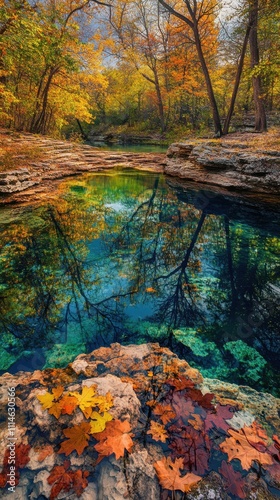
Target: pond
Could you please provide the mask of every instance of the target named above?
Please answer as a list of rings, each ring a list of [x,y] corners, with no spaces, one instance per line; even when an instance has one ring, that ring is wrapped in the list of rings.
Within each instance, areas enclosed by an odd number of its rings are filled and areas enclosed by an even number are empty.
[[[93,147],[97,147],[104,150],[113,151],[120,151],[127,152],[144,153],[148,152],[155,153],[166,153],[168,146],[157,145],[149,144],[134,144],[130,143],[124,144],[111,143],[107,143],[96,141],[85,142]]]
[[[279,357],[280,337],[279,325],[280,263],[279,214],[271,210],[257,210],[253,203],[240,204],[239,200],[214,193],[182,188],[163,176],[134,171],[114,170],[106,173],[94,174],[62,182],[53,200],[30,206],[2,207],[0,212],[1,249],[0,254],[0,322],[2,334],[0,357],[2,371],[32,370],[56,366],[65,366],[79,354],[113,342],[130,343],[157,342],[171,349],[201,371],[204,376],[246,385],[280,395]]]

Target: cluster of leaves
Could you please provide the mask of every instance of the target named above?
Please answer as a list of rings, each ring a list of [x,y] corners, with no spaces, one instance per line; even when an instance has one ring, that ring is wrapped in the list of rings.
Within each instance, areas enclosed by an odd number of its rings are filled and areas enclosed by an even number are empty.
[[[103,458],[114,453],[117,459],[124,456],[125,450],[130,451],[133,445],[131,430],[131,425],[126,421],[115,420],[108,410],[113,406],[113,399],[109,391],[105,396],[99,395],[96,391],[96,385],[89,386],[91,387],[84,386],[81,393],[74,391],[65,392],[63,387],[59,386],[44,394],[36,396],[44,408],[57,419],[62,415],[72,415],[78,407],[86,420],[72,426],[63,430],[63,434],[68,439],[61,443],[58,453],[62,453],[68,456],[75,451],[80,455],[84,452],[85,448],[89,446],[90,439],[95,440],[94,448],[99,454],[95,464],[100,462]],[[55,499],[61,491],[70,491],[72,488],[79,497],[87,485],[88,471],[77,471],[69,470],[70,462],[65,461],[63,465],[54,467],[48,479],[49,484],[53,485],[51,491],[51,499]]]
[[[235,406],[228,404],[214,403],[214,394],[204,394],[196,388],[191,380],[183,376],[171,377],[171,367],[164,382],[159,383],[155,374],[147,374],[150,381],[150,390],[141,393],[141,397],[146,417],[144,425],[144,443],[148,441],[162,443],[164,457],[153,464],[160,484],[168,496],[168,491],[187,492],[212,470],[216,470],[221,475],[226,491],[236,498],[246,498],[246,477],[248,471],[256,473],[256,477],[263,476],[265,480],[274,484],[280,481],[280,439],[275,435],[271,441],[262,427],[254,421],[250,426],[242,424],[242,417]],[[83,387],[81,392],[64,390],[62,386],[54,387],[51,391],[36,396],[44,408],[58,420],[62,416],[78,417],[75,424],[61,430],[66,439],[60,443],[59,454],[69,455],[75,452],[81,456],[90,445],[96,454],[96,466],[103,458],[114,454],[117,460],[123,457],[132,450],[135,440],[140,437],[139,428],[133,430],[129,422],[115,419],[109,411],[114,404],[112,394],[101,395],[97,393],[96,386]],[[69,460],[65,460],[62,464],[54,466],[47,481],[52,486],[50,500],[55,499],[60,493],[72,491],[79,497],[88,485],[89,470],[71,470]],[[17,448],[17,469],[27,465],[30,446],[21,444]],[[51,445],[47,445],[41,451],[38,460],[42,460],[54,451]],[[0,477],[1,487],[6,476],[7,458],[5,454],[4,469]]]
[[[0,474],[0,488],[5,488],[9,476],[8,475],[11,471],[11,466],[15,467],[15,485],[17,485],[19,481],[20,473],[20,469],[22,469],[26,466],[30,459],[28,455],[31,447],[27,444],[21,443],[15,445],[15,453],[12,459],[12,464],[11,461],[11,453],[9,448],[6,449],[3,462],[3,468]]]
[[[231,425],[236,427],[233,417],[236,415],[237,408],[228,404],[212,404],[214,394],[202,394],[200,390],[194,388],[193,383],[184,377],[180,379],[169,379],[165,385],[166,389],[157,399],[148,401],[150,424],[147,434],[151,435],[153,440],[162,442],[168,445],[170,455],[156,463],[155,467],[161,486],[165,489],[186,492],[212,470],[216,467],[215,463],[220,457],[220,466],[217,471],[222,475],[226,491],[238,498],[245,498],[246,494],[244,489],[246,472],[250,470],[255,472],[259,475],[268,473],[268,479],[279,481],[280,473],[280,442],[278,436],[273,436],[274,444],[270,446],[268,437],[264,429],[254,421],[251,426],[244,426],[236,431]]]
[[[54,500],[62,491],[69,492],[72,488],[79,498],[88,484],[87,478],[89,474],[88,471],[83,471],[79,470],[75,471],[69,470],[70,461],[65,460],[62,466],[55,466],[52,470],[50,475],[48,478],[48,483],[52,485],[50,497],[50,500]]]

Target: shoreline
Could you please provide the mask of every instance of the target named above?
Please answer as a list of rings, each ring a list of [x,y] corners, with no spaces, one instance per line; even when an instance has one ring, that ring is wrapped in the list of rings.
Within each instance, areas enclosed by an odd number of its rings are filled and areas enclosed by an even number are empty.
[[[13,159],[18,167],[0,171],[0,204],[24,203],[38,199],[42,194],[55,189],[58,181],[87,173],[95,173],[117,168],[127,168],[150,172],[162,173],[184,187],[189,183],[203,190],[212,190],[236,198],[240,197],[252,201],[257,200],[274,205],[278,203],[277,197],[280,192],[280,152],[277,148],[278,134],[273,144],[269,145],[269,135],[266,135],[268,146],[264,149],[260,147],[264,138],[253,133],[241,134],[233,134],[217,140],[202,139],[171,144],[166,153],[136,153],[102,150],[93,146],[54,139],[26,133],[14,133],[0,129],[0,144],[2,151],[2,159],[6,148],[24,151],[28,148],[36,149],[35,157],[26,159],[23,154],[16,154]]]

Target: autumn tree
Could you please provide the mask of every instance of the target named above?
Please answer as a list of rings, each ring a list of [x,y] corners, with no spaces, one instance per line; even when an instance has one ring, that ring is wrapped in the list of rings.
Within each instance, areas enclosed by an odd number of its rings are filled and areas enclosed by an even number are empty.
[[[213,30],[214,28],[214,23],[213,23],[216,10],[217,10],[217,4],[211,0],[199,2],[196,0],[191,1],[187,0],[182,4],[174,6],[164,0],[158,0],[163,7],[172,14],[183,21],[192,32],[194,42],[197,52],[199,60],[203,73],[207,89],[208,96],[212,111],[215,132],[218,136],[222,135],[222,128],[220,116],[216,99],[213,88],[213,85],[205,53],[206,35],[209,30],[209,22]]]
[[[7,5],[3,9],[2,36],[2,73],[5,77],[4,87],[4,123],[19,129],[42,133],[59,130],[68,121],[75,118],[89,122],[92,118],[91,109],[91,97],[90,92],[95,81],[99,81],[100,70],[99,63],[100,54],[95,49],[94,43],[89,36],[85,36],[85,28],[90,21],[90,15],[92,8],[89,1],[84,2],[61,0],[55,3],[50,0],[28,7],[15,10],[14,18],[8,11]],[[93,1],[93,9],[97,4]],[[11,23],[8,16],[13,17]],[[4,23],[6,16],[8,20]]]
[[[252,76],[253,91],[255,112],[255,130],[259,132],[263,132],[267,130],[266,114],[265,109],[263,98],[261,77],[259,71],[258,66],[260,62],[259,47],[258,38],[258,22],[259,0],[249,0],[249,21],[251,25],[250,38],[249,36],[250,49]]]

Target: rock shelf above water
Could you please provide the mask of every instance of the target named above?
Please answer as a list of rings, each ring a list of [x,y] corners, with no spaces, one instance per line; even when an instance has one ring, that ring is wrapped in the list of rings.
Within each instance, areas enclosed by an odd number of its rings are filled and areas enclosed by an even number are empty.
[[[188,143],[175,143],[170,146],[167,152],[167,163],[165,167],[164,172],[169,175],[211,186],[218,186],[234,192],[275,194],[279,194],[280,190],[280,151],[274,150],[264,150],[256,148],[253,149],[243,143],[226,142],[228,141],[213,142],[209,141]]]
[[[34,146],[41,151],[40,158],[33,161],[24,162],[22,155],[18,154],[18,164],[17,168],[6,171],[0,173],[0,203],[23,202],[39,199],[42,194],[55,189],[57,181],[66,177],[79,175],[90,172],[98,172],[114,168],[130,168],[153,172],[163,172],[169,176],[210,188],[219,189],[232,194],[253,195],[257,197],[261,195],[270,196],[278,195],[280,191],[280,163],[279,138],[274,142],[273,146],[265,145],[265,136],[261,138],[262,141],[258,147],[258,136],[254,134],[239,134],[236,139],[234,134],[218,140],[199,140],[187,142],[174,143],[169,148],[166,155],[162,153],[143,153],[111,152],[98,149],[91,146],[63,141],[30,134],[18,134],[12,135],[7,131],[0,131],[2,144],[18,147]]]

